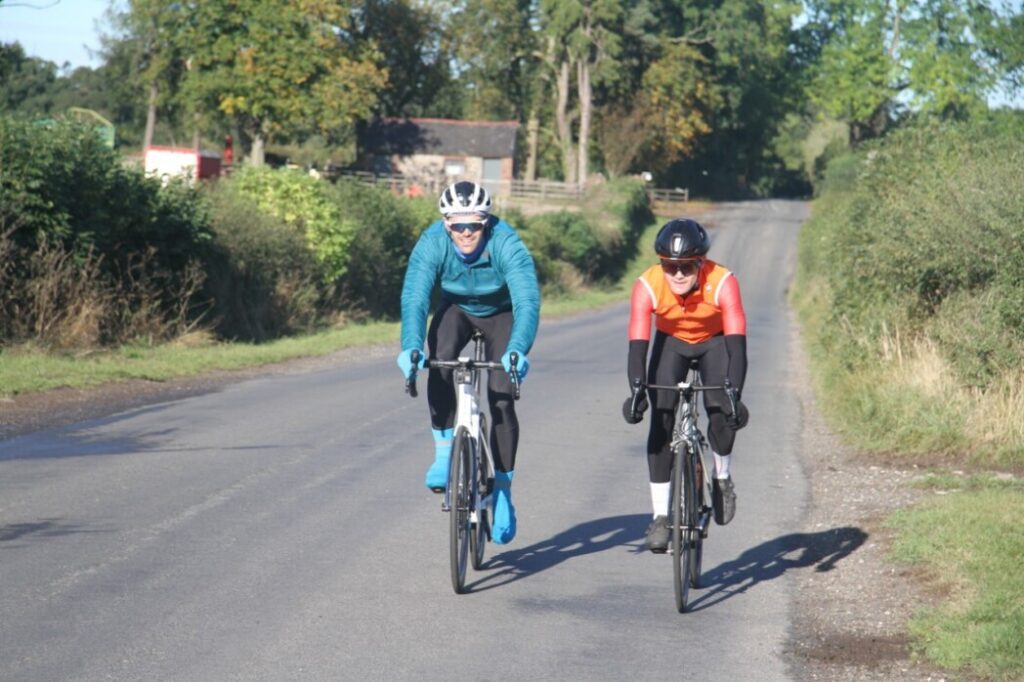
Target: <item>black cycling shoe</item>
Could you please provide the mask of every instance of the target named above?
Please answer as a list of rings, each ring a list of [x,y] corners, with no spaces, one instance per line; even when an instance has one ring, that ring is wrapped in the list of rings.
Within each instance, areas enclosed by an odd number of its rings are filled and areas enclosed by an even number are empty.
[[[734,485],[731,478],[719,479],[714,477],[713,484],[712,499],[715,523],[719,525],[726,525],[733,519],[736,509],[736,496],[734,490]]]
[[[669,528],[667,516],[658,516],[653,519],[646,532],[646,543],[647,547],[651,552],[658,553],[666,553],[669,541]]]

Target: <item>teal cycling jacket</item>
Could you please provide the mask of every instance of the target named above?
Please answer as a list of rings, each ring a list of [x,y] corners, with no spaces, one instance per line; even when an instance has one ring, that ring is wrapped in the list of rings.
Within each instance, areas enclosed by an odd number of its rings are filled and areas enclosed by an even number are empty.
[[[484,250],[474,263],[466,263],[461,259],[444,226],[444,222],[439,220],[428,227],[421,235],[411,254],[405,275],[401,298],[402,315],[401,346],[403,350],[422,349],[432,291],[440,281],[441,300],[457,305],[471,316],[488,317],[503,311],[512,310],[513,321],[508,348],[525,354],[529,352],[535,339],[539,322],[540,294],[532,256],[513,228],[500,219],[491,226]]]

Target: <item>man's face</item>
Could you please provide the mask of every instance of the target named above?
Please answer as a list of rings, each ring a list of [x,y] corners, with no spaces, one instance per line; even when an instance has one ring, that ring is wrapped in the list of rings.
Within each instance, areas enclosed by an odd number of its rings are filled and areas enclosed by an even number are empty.
[[[663,259],[661,263],[663,274],[673,294],[680,296],[688,294],[697,284],[700,268],[702,264],[701,258],[681,260],[669,260]]]
[[[486,225],[487,218],[484,214],[474,213],[467,214],[455,214],[445,218],[445,225],[454,244],[464,254],[471,254],[478,246],[483,236],[483,230]]]

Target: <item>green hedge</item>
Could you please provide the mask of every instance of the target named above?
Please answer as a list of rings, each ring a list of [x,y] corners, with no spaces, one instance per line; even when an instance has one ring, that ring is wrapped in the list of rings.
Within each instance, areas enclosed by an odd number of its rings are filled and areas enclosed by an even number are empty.
[[[828,411],[861,447],[897,452],[944,452],[997,465],[1024,462],[1019,412],[1024,401],[1024,253],[1024,137],[1004,121],[987,120],[956,124],[924,123],[903,129],[851,156],[835,158],[826,174],[827,185],[799,239],[797,282],[794,292]]]
[[[107,148],[94,129],[69,122],[37,122],[0,116],[0,235],[5,261],[2,271],[4,292],[0,295],[0,342],[34,340],[50,345],[121,342],[136,335],[152,341],[188,326],[190,300],[202,275],[194,270],[211,241],[206,204],[195,189],[177,182],[166,187],[123,164],[117,153]],[[80,267],[79,282],[68,282],[65,273],[76,262]],[[161,314],[174,323],[161,323]]]
[[[801,268],[825,281],[832,306],[828,320],[840,338],[849,326],[876,340],[899,326],[908,332],[923,331],[951,358],[962,380],[983,386],[1003,371],[1024,366],[1024,188],[1020,174],[1024,164],[1024,140],[1004,128],[981,122],[969,125],[929,124],[902,130],[863,152],[855,159],[840,156],[829,168],[825,200],[801,236]]]
[[[91,247],[107,258],[109,268],[124,261],[122,255],[154,249],[157,264],[176,272],[201,253],[202,245],[209,240],[208,219],[196,190],[178,183],[163,189],[159,182],[125,166],[117,153],[107,148],[92,128],[68,122],[37,123],[0,116],[0,206],[15,244],[32,248],[41,241],[58,242],[72,250],[80,251]]]

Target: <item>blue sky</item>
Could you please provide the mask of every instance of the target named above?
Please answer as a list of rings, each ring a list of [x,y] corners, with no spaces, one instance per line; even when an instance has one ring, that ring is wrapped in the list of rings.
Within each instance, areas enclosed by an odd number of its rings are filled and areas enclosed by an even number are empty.
[[[61,65],[65,62],[70,62],[71,66],[98,66],[101,61],[90,59],[87,47],[97,51],[100,45],[96,23],[116,0],[3,0],[0,4],[0,42],[20,42],[28,55],[43,58]]]

